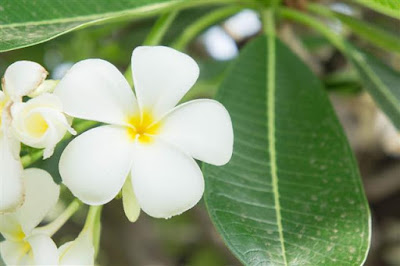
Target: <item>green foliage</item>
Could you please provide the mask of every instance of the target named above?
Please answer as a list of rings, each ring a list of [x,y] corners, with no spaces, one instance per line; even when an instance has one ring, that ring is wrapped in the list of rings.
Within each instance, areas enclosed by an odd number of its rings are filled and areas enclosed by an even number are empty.
[[[199,80],[182,101],[200,97],[217,97],[228,109],[233,121],[235,140],[233,158],[225,167],[203,165],[206,182],[205,199],[211,219],[230,249],[246,265],[268,264],[301,265],[359,265],[364,262],[370,243],[370,215],[355,160],[321,83],[311,71],[284,45],[273,37],[260,36],[241,50],[239,58],[234,62],[217,62],[201,58],[202,51],[198,51],[201,74]],[[365,88],[398,129],[400,129],[400,74],[373,56],[360,51],[322,22],[307,14],[287,6],[280,6],[284,1],[220,0],[123,0],[119,1],[97,0],[1,0],[0,5],[0,52],[12,50],[42,43],[71,31],[91,25],[110,24],[62,37],[45,44],[4,54],[0,60],[0,69],[4,69],[11,62],[22,59],[38,61],[50,69],[66,61],[75,62],[88,57],[96,57],[108,60],[122,68],[128,65],[132,49],[141,44],[173,44],[182,51],[203,30],[246,7],[252,7],[261,13],[267,11],[303,23],[321,34],[308,39],[302,34],[306,48],[314,52],[320,48],[333,45],[351,61],[355,68],[324,77],[324,84],[327,89],[353,93]],[[389,56],[400,52],[400,38],[374,21],[367,21],[335,12],[322,5],[310,4],[307,9],[330,20],[339,19],[353,33],[382,49]],[[47,160],[39,161],[42,155],[40,150],[28,149],[22,158],[24,166],[34,166],[48,170],[58,184],[62,181],[58,171],[58,160],[71,135],[57,146],[54,156]],[[400,19],[400,0],[355,0],[360,4],[396,19]],[[226,263],[212,248],[204,246],[198,253],[192,254],[188,265],[221,265]],[[164,245],[174,254],[181,254],[187,232],[194,232],[193,227],[179,225],[181,230],[173,227],[163,231],[173,233],[166,237],[182,243],[176,247],[170,243]],[[74,126],[79,133],[95,125],[90,122],[76,120]],[[95,225],[97,246],[100,236],[101,226],[99,222]],[[205,6],[201,8],[179,12],[186,7]],[[269,32],[274,32],[273,25],[265,23]],[[161,15],[161,19],[146,18],[154,14]],[[50,60],[53,51],[57,60]],[[216,8],[212,5],[231,4]],[[125,22],[127,18],[136,22]],[[320,38],[322,34],[329,42]]]
[[[400,73],[387,66],[371,55],[358,51],[354,48],[349,48],[349,56],[356,68],[364,85],[367,90],[385,113],[389,117],[396,127],[400,130]]]
[[[302,265],[358,265],[364,262],[369,245],[370,215],[355,160],[326,95],[319,81],[297,57],[280,42],[276,40],[276,50],[265,37],[261,37],[246,46],[221,85],[218,98],[228,108],[233,121],[235,140],[233,157],[227,165],[222,167],[207,165],[203,167],[206,180],[206,191],[205,198],[209,213],[218,230],[230,248],[245,265],[269,264]],[[270,60],[270,56],[276,56],[276,60]]]
[[[380,12],[386,15],[390,16],[394,18],[400,19],[400,1],[396,0],[354,0],[357,2],[376,11]]]
[[[309,10],[322,15],[327,16],[331,18],[337,18],[348,27],[351,31],[359,36],[364,39],[381,48],[400,53],[400,38],[389,31],[383,29],[372,23],[367,22],[348,15],[343,14],[338,12],[335,12],[324,6],[319,4],[310,4],[308,7]]]
[[[356,19],[356,18],[338,13],[334,13],[336,17],[350,28],[354,33],[376,45],[381,48],[400,53],[400,40],[399,36],[396,36],[389,32],[378,27],[373,24],[360,20]]]
[[[0,2],[0,36],[2,36],[0,42],[0,51],[6,51],[24,47],[40,43],[46,41],[73,30],[91,24],[98,24],[118,18],[136,17],[142,17],[179,7],[190,2],[186,0],[175,1],[161,0],[125,0],[119,1],[97,0],[89,0],[85,1],[75,0],[66,1],[62,0],[38,0],[34,1],[24,0],[4,0]]]

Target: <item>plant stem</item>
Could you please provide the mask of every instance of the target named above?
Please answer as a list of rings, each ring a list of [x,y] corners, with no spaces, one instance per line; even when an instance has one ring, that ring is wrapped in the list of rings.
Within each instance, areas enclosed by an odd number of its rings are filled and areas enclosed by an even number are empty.
[[[346,45],[342,37],[338,34],[331,30],[325,25],[318,20],[306,14],[292,9],[282,7],[278,9],[280,14],[284,17],[298,22],[308,26],[314,29],[320,33],[326,38],[338,49],[343,53],[346,54],[347,50]]]
[[[87,230],[93,228],[94,225],[96,221],[96,217],[97,217],[99,212],[101,212],[103,205],[98,205],[100,206],[90,206],[85,223],[85,224],[82,231]]]
[[[95,256],[96,258],[99,249],[101,230],[101,213],[103,205],[99,205],[101,206],[90,206],[86,220],[85,224],[81,232],[81,234],[85,232],[87,232],[90,234],[93,244],[95,252]]]
[[[154,45],[160,44],[163,37],[170,26],[178,14],[178,12],[176,11],[172,11],[172,12],[161,15],[157,20],[143,43],[143,45],[153,46]]]
[[[81,206],[83,204],[77,199],[75,199],[75,200],[71,202],[69,206],[65,209],[63,213],[50,223],[42,227],[35,228],[35,232],[38,232],[43,233],[49,236],[51,236],[55,234],[69,219]]]
[[[225,7],[216,10],[200,18],[187,27],[183,32],[174,42],[171,46],[178,50],[184,50],[188,43],[198,35],[206,29],[216,23],[238,12],[243,9],[243,7],[233,6]]]
[[[155,23],[150,32],[146,38],[143,43],[143,45],[152,46],[159,45],[163,37],[174,20],[178,14],[177,10],[160,16]],[[125,77],[130,85],[133,86],[133,81],[132,74],[131,65],[129,65],[124,74]]]
[[[264,29],[264,33],[267,35],[270,35],[275,36],[275,27],[274,14],[273,10],[269,9],[268,10],[264,10],[262,13],[262,20]]]

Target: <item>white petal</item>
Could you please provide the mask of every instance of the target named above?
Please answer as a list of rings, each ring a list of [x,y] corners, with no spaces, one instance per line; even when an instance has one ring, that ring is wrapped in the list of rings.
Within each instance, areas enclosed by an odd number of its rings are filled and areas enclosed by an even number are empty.
[[[128,177],[122,189],[122,196],[123,208],[126,216],[130,222],[134,222],[139,218],[140,212],[140,207],[135,194],[133,190],[132,184],[131,177]]]
[[[27,234],[40,223],[53,206],[54,207],[58,200],[60,190],[58,185],[53,180],[50,174],[41,169],[32,168],[24,170],[23,175],[23,179],[26,193],[25,197],[25,201],[21,208],[18,209],[15,214],[22,227],[23,231]]]
[[[37,148],[45,148],[44,155],[44,159],[48,158],[53,152],[56,145],[64,136],[67,130],[73,133],[75,133],[69,124],[66,117],[62,112],[62,105],[58,97],[51,94],[46,93],[23,103],[15,103],[12,107],[12,117],[13,115],[12,127],[14,133],[20,141],[29,146]]]
[[[59,249],[59,265],[94,265],[94,249],[90,235],[86,232],[82,233],[73,241],[68,242],[62,245]]]
[[[24,96],[28,94],[37,88],[45,79],[48,73],[42,66],[34,62],[28,61],[17,61],[9,66],[6,70],[3,81],[3,89],[10,98],[14,101],[20,101],[22,96]]]
[[[52,239],[48,236],[43,234],[36,234],[28,237],[26,240],[30,245],[32,250],[33,258],[35,265],[58,265],[58,251],[56,245]]]
[[[102,126],[90,130],[75,138],[65,149],[60,159],[59,168],[61,176],[65,185],[70,189],[73,194],[86,204],[95,205],[105,204],[114,198],[119,192],[123,185],[131,167],[133,144],[125,128],[114,126]]]
[[[139,104],[142,109],[151,110],[155,118],[159,118],[176,105],[179,101],[193,85],[196,81],[199,75],[199,68],[197,64],[192,58],[187,55],[168,47],[159,46],[153,47],[142,46],[135,49],[132,55],[132,66],[134,85]]]
[[[0,243],[0,254],[6,265],[21,265],[21,263],[27,256],[26,252],[27,244],[22,241],[15,242],[13,241],[9,241],[5,241]]]
[[[7,214],[0,214],[0,232],[4,237],[7,240],[18,241],[22,240],[25,236],[19,223],[14,213],[11,213]]]
[[[172,216],[177,215],[191,208],[201,199],[204,189],[204,182],[202,174],[196,162],[189,156],[169,145],[158,140],[150,144],[138,144],[135,150],[132,171],[132,182],[134,191],[140,206],[144,212],[151,216],[158,218],[168,218]]]
[[[63,104],[64,111],[69,115],[74,117],[108,123],[124,125],[131,114],[132,116],[138,112],[136,100],[134,95],[128,83],[118,69],[108,62],[100,59],[89,59],[78,62],[74,65],[56,87],[54,93],[59,96]]]
[[[233,132],[231,119],[228,112],[223,105],[216,101],[206,99],[202,100],[196,100],[188,102],[177,107],[162,120],[162,129],[159,136],[164,140],[172,143],[196,159],[215,165],[222,165],[227,163],[231,159],[233,148]]]
[[[0,199],[0,213],[8,212],[12,211],[21,205],[22,205],[24,198],[23,199],[24,194],[22,178],[22,172],[23,170],[21,162],[15,158],[13,153],[11,149],[9,140],[4,134],[0,132],[0,187],[1,192]]]

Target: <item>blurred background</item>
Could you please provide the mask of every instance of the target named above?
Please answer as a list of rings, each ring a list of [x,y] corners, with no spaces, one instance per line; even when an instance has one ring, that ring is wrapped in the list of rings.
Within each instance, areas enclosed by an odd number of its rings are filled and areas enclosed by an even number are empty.
[[[400,135],[364,91],[356,72],[343,56],[324,39],[308,29],[281,19],[279,26],[279,37],[298,54],[323,81],[357,158],[372,213],[372,245],[366,265],[400,265]],[[240,265],[223,243],[211,223],[203,202],[184,214],[168,220],[152,219],[142,212],[138,221],[132,225],[126,218],[120,200],[115,200],[105,206],[103,211],[101,245],[98,260],[99,265],[190,265],[195,266]],[[128,67],[132,50],[141,44],[155,22],[155,18],[126,21],[83,29],[67,34],[45,43],[30,47],[0,54],[0,73],[4,73],[8,65],[19,60],[32,60],[41,64],[50,72],[51,79],[60,79],[73,64],[83,59],[92,58],[101,58],[111,62],[124,72]],[[195,58],[201,69],[200,77],[194,88],[186,95],[184,101],[195,98],[213,97],[227,69],[245,44],[260,33],[261,23],[257,13],[251,10],[244,10],[239,13],[206,30],[188,46],[186,52]],[[332,8],[340,12],[352,15],[377,24],[400,37],[400,22],[346,2],[328,1]],[[373,54],[395,69],[400,70],[400,58],[398,54],[392,54],[376,48],[352,35],[347,34],[339,21],[326,25],[348,36],[356,45]],[[180,35],[185,27],[197,18],[207,13],[210,9],[199,8],[181,12],[167,33],[163,41],[163,45],[169,45]],[[56,244],[60,244],[75,238],[82,228],[87,209],[83,208],[55,235]],[[61,180],[56,168],[60,153],[66,145],[62,143],[52,158],[35,165],[49,170],[57,182]],[[60,203],[48,219],[56,216],[73,198],[64,187]],[[296,5],[301,9],[301,1],[285,1],[289,5]]]

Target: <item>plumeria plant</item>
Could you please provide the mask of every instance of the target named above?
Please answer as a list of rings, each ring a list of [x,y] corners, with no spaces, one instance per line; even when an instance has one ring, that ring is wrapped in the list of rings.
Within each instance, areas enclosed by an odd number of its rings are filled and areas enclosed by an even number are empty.
[[[379,107],[374,121],[385,151],[393,155],[400,154],[400,73],[346,39],[350,33],[369,42],[383,53],[399,58],[400,39],[374,22],[356,16],[368,8],[400,22],[400,0],[347,1],[338,6],[329,1],[232,0],[48,1],[2,0],[0,4],[0,52],[40,44],[82,26],[119,21],[114,27],[125,25],[124,20],[150,18],[151,29],[140,45],[129,44],[129,49],[119,48],[132,58],[123,56],[124,72],[99,55],[89,56],[72,64],[65,73],[49,80],[46,62],[35,63],[29,58],[13,62],[4,70],[0,93],[0,232],[3,238],[0,244],[0,255],[6,265],[95,265],[101,246],[103,206],[114,200],[121,200],[126,219],[134,226],[142,214],[155,219],[169,219],[193,208],[204,197],[209,216],[219,234],[235,256],[245,265],[362,265],[367,258],[371,236],[371,215],[356,161],[329,99],[320,78],[321,70],[312,58],[313,51],[295,30],[293,22],[307,26],[326,40],[330,49],[347,58],[349,68]],[[252,13],[253,20],[260,22],[260,29],[245,37],[231,33],[238,43],[245,43],[234,60],[224,62],[222,71],[203,62],[202,56],[188,48],[189,44],[209,28],[230,32],[235,24],[226,18]],[[79,232],[67,241],[53,237],[71,219],[81,219]],[[51,162],[61,180],[50,174],[49,168],[39,165],[42,161]],[[202,81],[202,74],[207,71],[219,80],[213,83]],[[80,215],[88,205],[85,221]],[[221,49],[227,53],[229,44],[223,44]],[[54,215],[55,206],[65,206]],[[212,36],[208,30],[203,36]],[[205,92],[208,97],[198,97]]]

